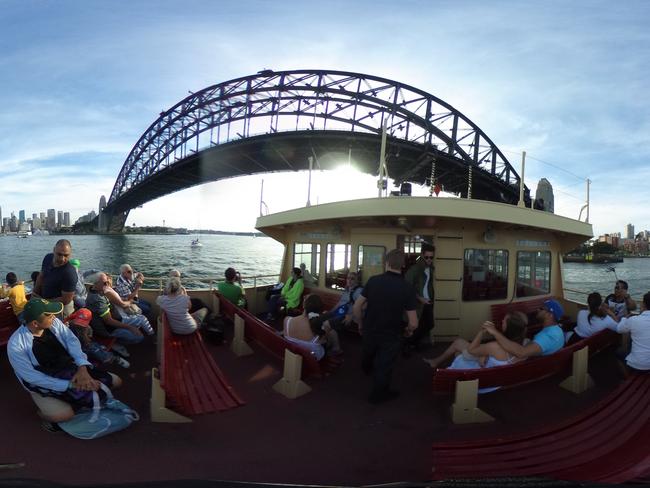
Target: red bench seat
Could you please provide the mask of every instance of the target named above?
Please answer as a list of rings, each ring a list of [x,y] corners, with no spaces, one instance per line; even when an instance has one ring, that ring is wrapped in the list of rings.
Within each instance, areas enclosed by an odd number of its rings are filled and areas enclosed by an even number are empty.
[[[482,478],[514,476],[540,476],[558,479],[610,483],[621,483],[644,475],[650,468],[650,452],[647,448],[647,439],[650,432],[650,374],[631,377],[594,406],[569,419],[524,434],[480,440],[459,442],[438,442],[433,445],[433,480],[460,478]]]
[[[219,299],[221,313],[231,320],[234,320],[234,314],[240,315],[244,322],[245,334],[246,338],[255,342],[277,359],[283,362],[286,349],[296,354],[300,355],[303,359],[302,368],[303,376],[310,376],[321,377],[325,372],[327,361],[323,360],[319,362],[310,352],[289,341],[281,335],[273,328],[246,310],[236,306],[230,302],[221,295],[215,292]]]
[[[244,404],[244,402],[230,385],[205,346],[201,333],[195,333],[188,335],[176,335],[172,333],[167,321],[166,315],[162,313],[163,328],[163,337],[157,338],[163,341],[163,351],[161,359],[160,376],[160,383],[165,392],[170,407],[185,415],[193,415],[227,410]]]
[[[2,300],[0,303],[0,346],[6,345],[10,337],[20,324],[15,314],[14,313],[9,300]]]

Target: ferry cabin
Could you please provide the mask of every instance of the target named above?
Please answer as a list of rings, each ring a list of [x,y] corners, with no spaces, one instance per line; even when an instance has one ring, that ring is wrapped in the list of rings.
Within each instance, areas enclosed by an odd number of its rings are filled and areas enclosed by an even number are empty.
[[[432,243],[435,247],[435,269],[434,338],[442,340],[457,336],[471,338],[479,324],[490,317],[490,305],[525,300],[545,295],[563,298],[562,255],[593,236],[590,224],[543,211],[507,204],[471,199],[399,196],[338,202],[307,207],[259,217],[256,228],[285,245],[280,279],[286,283],[292,268],[304,263],[315,283],[304,285],[320,292],[343,290],[347,270],[358,270],[363,284],[372,276],[384,272],[384,254],[392,248],[403,248],[407,255],[406,267],[410,266],[419,255],[422,243]],[[564,300],[570,314],[575,315],[575,305]]]

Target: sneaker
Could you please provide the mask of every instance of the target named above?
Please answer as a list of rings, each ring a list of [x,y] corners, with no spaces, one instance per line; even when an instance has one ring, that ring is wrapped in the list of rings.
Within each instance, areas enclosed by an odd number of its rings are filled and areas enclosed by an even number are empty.
[[[114,352],[125,358],[131,357],[130,356],[126,347],[121,344],[118,343],[114,343],[111,348]]]
[[[41,425],[42,429],[48,432],[54,433],[62,431],[62,430],[57,423],[51,422],[44,420],[41,423]]]
[[[114,358],[114,363],[125,369],[130,367],[130,363],[123,358],[118,355],[115,355]]]

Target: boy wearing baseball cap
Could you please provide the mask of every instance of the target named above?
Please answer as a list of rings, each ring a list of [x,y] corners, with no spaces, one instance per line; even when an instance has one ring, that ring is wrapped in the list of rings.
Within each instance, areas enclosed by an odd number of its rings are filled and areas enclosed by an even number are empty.
[[[110,387],[118,387],[121,383],[120,378],[115,375],[94,369],[83,352],[79,341],[69,328],[55,316],[63,311],[63,303],[33,297],[25,306],[23,312],[24,323],[11,336],[7,345],[8,358],[20,383],[31,395],[39,410],[39,414],[45,421],[43,427],[52,430],[52,423],[62,422],[71,419],[79,408],[86,406],[76,401],[80,393],[100,390],[100,382]]]
[[[92,340],[93,334],[90,325],[92,318],[92,312],[86,308],[81,308],[69,316],[66,321],[71,330],[79,340],[83,352],[91,359],[105,366],[112,364],[118,365],[124,368],[130,368],[130,363],[121,357],[110,352],[104,346]]]
[[[548,299],[543,303],[543,307],[538,311],[537,316],[543,327],[541,331],[536,334],[531,342],[524,346],[508,339],[497,329],[492,324],[488,323],[484,324],[483,328],[493,335],[501,347],[509,353],[519,358],[553,354],[559,350],[564,346],[564,333],[559,323],[560,320],[564,314],[563,308],[557,300],[553,299]]]

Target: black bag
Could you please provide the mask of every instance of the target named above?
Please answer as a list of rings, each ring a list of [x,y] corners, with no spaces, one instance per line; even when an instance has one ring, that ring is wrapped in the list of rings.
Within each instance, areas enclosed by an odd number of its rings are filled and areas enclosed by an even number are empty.
[[[207,340],[215,344],[219,345],[223,344],[224,340],[224,328],[225,324],[223,318],[214,313],[210,313],[206,318],[204,325],[201,330],[202,330],[206,339]]]

